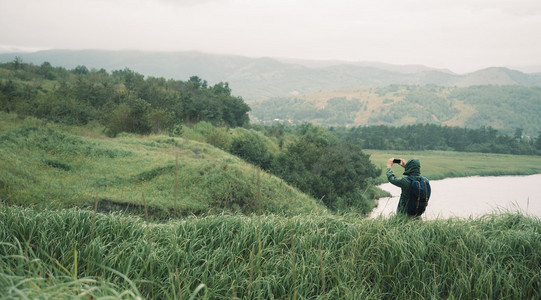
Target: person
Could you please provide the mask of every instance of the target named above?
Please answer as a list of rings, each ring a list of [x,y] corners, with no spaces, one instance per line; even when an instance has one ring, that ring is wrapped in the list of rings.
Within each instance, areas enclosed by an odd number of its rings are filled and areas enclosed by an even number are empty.
[[[407,204],[409,200],[409,192],[412,181],[407,176],[412,176],[418,179],[421,175],[420,171],[421,167],[420,160],[416,158],[412,158],[407,162],[401,158],[400,159],[390,158],[387,163],[387,169],[386,174],[388,181],[392,184],[401,188],[401,193],[399,202],[397,206],[397,214],[407,214]],[[404,177],[396,177],[392,170],[392,166],[395,162],[405,169],[404,174],[403,172]]]

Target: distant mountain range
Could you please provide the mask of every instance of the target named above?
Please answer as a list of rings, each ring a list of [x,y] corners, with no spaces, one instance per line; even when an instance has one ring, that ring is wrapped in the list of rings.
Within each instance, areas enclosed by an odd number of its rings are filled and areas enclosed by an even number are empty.
[[[103,69],[110,71],[127,68],[147,76],[171,78],[178,80],[188,80],[190,76],[196,75],[213,85],[219,82],[228,82],[234,95],[241,96],[247,101],[275,97],[349,88],[378,87],[394,84],[452,86],[463,87],[479,85],[508,85],[541,86],[541,73],[525,73],[507,68],[493,67],[462,75],[456,74],[448,70],[435,69],[420,65],[397,65],[369,62],[322,61],[275,58],[254,58],[241,56],[208,54],[197,52],[154,52],[91,50],[48,50],[33,52],[13,52],[0,54],[0,62],[12,62],[17,55],[25,62],[39,65],[46,61],[55,66],[60,66],[70,69],[83,65],[90,69]]]

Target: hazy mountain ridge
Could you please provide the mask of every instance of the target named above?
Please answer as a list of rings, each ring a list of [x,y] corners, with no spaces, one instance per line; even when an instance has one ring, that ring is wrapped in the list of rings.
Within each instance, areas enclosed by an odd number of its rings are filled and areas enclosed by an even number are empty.
[[[187,80],[190,76],[197,75],[212,84],[220,82],[228,82],[235,95],[243,97],[247,101],[258,99],[349,88],[384,86],[392,84],[458,86],[463,87],[475,85],[512,85],[541,86],[541,74],[529,74],[506,68],[493,67],[461,75],[445,70],[441,70],[419,65],[396,65],[372,62],[319,61],[276,58],[256,58],[232,55],[221,55],[196,52],[156,52],[89,50],[48,50],[35,52],[0,53],[0,62],[12,61],[17,55],[25,62],[40,64],[46,61],[53,65],[74,68],[79,65],[84,65],[88,68],[105,69],[109,71],[127,68],[147,76],[171,78],[178,80]]]

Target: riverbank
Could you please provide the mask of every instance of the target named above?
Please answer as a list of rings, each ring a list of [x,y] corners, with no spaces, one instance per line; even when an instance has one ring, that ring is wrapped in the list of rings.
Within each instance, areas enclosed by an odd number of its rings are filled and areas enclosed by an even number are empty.
[[[408,159],[415,157],[420,159],[421,163],[421,170],[422,174],[431,180],[437,180],[447,178],[478,176],[526,175],[541,174],[541,156],[533,156],[501,154],[479,153],[448,151],[403,151],[381,150],[362,150],[371,156],[371,161],[377,166],[383,170],[382,175],[375,179],[377,184],[387,182],[385,174],[387,160],[392,157]],[[395,164],[393,170],[397,176],[402,174],[403,169]]]
[[[524,214],[532,217],[541,218],[541,174],[525,176],[497,176],[453,178],[431,181],[432,193],[428,208],[422,218],[429,219],[450,218],[457,217],[461,218],[478,217],[486,214],[511,212]],[[393,196],[377,199],[377,206],[371,214],[372,218],[382,215],[387,216],[392,215],[395,211],[398,203],[401,189],[389,183],[377,186]]]

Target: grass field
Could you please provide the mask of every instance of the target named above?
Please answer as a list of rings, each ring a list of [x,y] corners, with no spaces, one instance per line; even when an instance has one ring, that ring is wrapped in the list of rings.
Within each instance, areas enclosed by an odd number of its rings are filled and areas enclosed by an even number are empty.
[[[398,218],[361,219],[355,216],[322,216],[317,214],[288,217],[273,215],[260,216],[224,215],[186,218],[161,224],[147,223],[143,219],[114,214],[102,214],[80,209],[38,210],[3,205],[0,212],[0,299],[40,298],[45,299],[97,299],[109,297],[128,299],[335,299],[539,299],[541,295],[541,221],[514,214],[489,215],[479,219],[463,220],[410,221]]]
[[[369,150],[363,150],[370,155],[372,162],[383,170],[382,175],[378,178],[378,182],[386,182],[385,173],[387,161],[391,157],[408,159],[413,158],[419,158],[421,162],[421,173],[429,179],[434,180],[452,177],[483,176],[518,175],[529,175],[541,173],[541,156],[512,155],[504,154],[493,154],[447,151],[413,151]]]

